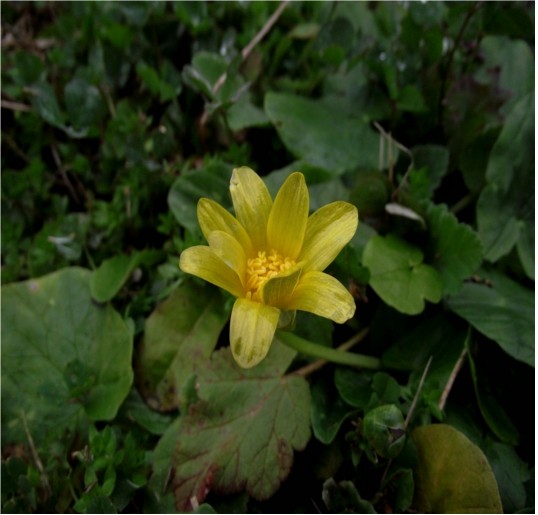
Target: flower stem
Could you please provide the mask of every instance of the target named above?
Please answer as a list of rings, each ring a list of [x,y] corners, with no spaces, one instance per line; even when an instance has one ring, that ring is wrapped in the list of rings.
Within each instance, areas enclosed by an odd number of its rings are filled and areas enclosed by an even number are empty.
[[[279,331],[277,336],[281,342],[298,352],[334,363],[371,369],[380,369],[380,360],[373,357],[322,346],[311,342],[289,332]]]

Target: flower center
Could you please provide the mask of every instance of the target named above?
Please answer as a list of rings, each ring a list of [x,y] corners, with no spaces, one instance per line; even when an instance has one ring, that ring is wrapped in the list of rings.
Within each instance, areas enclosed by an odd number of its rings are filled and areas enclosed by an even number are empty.
[[[253,300],[259,300],[259,291],[264,282],[280,273],[289,269],[297,263],[289,257],[283,257],[276,250],[272,250],[268,253],[260,250],[255,258],[248,259],[247,263],[246,278],[246,286],[247,292],[246,297]]]

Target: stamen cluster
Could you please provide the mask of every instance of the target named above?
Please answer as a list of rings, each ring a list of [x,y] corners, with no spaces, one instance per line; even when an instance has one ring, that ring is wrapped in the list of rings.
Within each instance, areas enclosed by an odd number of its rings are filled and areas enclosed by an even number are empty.
[[[255,300],[259,300],[259,291],[261,287],[266,280],[274,277],[279,273],[288,270],[297,263],[289,257],[283,257],[276,250],[272,250],[268,253],[260,250],[255,258],[247,259],[246,280],[247,298]]]

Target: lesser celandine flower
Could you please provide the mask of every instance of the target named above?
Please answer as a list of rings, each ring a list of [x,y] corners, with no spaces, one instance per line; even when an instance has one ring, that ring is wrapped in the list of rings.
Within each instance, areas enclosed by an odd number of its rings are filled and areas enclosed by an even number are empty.
[[[232,309],[230,329],[231,350],[236,361],[241,367],[248,368],[257,364],[266,356],[276,331],[281,313],[299,310],[308,311],[341,323],[351,318],[355,311],[354,299],[345,287],[334,278],[322,272],[354,235],[358,224],[358,213],[356,207],[344,201],[333,202],[319,209],[309,217],[309,196],[304,177],[300,172],[292,173],[286,180],[273,201],[262,179],[248,167],[233,169],[230,187],[236,218],[212,199],[200,198],[197,211],[200,227],[210,246],[196,246],[183,251],[180,257],[180,268],[225,289],[237,298]]]

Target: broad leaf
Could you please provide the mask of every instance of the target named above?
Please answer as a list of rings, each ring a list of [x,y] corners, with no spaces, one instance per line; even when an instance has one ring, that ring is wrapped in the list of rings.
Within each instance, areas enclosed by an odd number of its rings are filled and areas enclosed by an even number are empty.
[[[389,305],[403,313],[413,315],[421,313],[424,308],[424,301],[438,302],[441,298],[442,288],[441,280],[436,270],[429,266],[422,263],[423,255],[419,249],[394,236],[390,235],[386,237],[376,236],[370,239],[363,252],[363,264],[370,270],[370,284],[376,293]]]
[[[180,418],[163,437],[162,444],[169,451],[174,440],[172,463],[173,479],[172,483],[178,511],[192,510],[192,498],[202,503],[209,491],[217,493],[234,493],[244,489],[254,498],[260,500],[267,499],[273,495],[290,472],[293,460],[293,449],[302,450],[310,438],[310,395],[307,383],[303,377],[283,374],[295,356],[294,352],[275,341],[266,359],[258,366],[248,370],[240,369],[235,363],[228,348],[215,353],[207,368],[200,369],[196,382],[199,401],[190,407],[188,414]],[[158,472],[163,470],[166,460],[158,445],[155,456],[160,459]]]
[[[448,305],[456,313],[467,321],[480,332],[496,342],[512,357],[534,367],[534,293],[500,274],[491,272],[485,275],[492,280],[492,285],[471,283],[466,283],[461,291],[448,299]]]
[[[533,246],[535,225],[534,220],[534,162],[532,157],[534,150],[534,119],[528,114],[534,112],[534,95],[531,93],[522,98],[514,106],[508,115],[502,130],[492,150],[486,173],[487,186],[482,192],[477,207],[478,231],[484,245],[485,257],[490,261],[494,262],[511,251],[516,244],[524,270],[530,278],[534,278],[534,257]]]
[[[75,430],[86,417],[92,420],[111,420],[129,391],[133,376],[131,366],[132,334],[117,312],[110,306],[99,307],[92,302],[89,285],[91,272],[81,268],[66,268],[41,278],[2,286],[2,400],[3,438],[15,441],[27,441],[22,421],[25,417],[34,440],[41,441],[49,432],[58,435],[67,429]]]
[[[480,266],[482,257],[482,246],[480,240],[476,234],[469,226],[459,223],[455,216],[449,212],[445,205],[430,205],[427,214],[427,220],[429,227],[432,245],[431,251],[434,266],[439,273],[443,282],[443,291],[445,295],[457,292],[462,286],[463,280],[471,276]]]
[[[232,206],[229,194],[229,182],[231,177],[233,166],[216,161],[207,164],[202,168],[181,175],[173,184],[168,196],[168,204],[178,223],[192,232],[199,229],[197,217],[197,203],[200,198],[207,197],[225,206]]]
[[[190,384],[198,367],[209,359],[229,314],[220,294],[210,287],[205,287],[189,281],[181,284],[167,299],[159,305],[146,321],[144,337],[137,356],[137,380],[142,393],[152,408],[167,411],[186,406],[188,402]]]
[[[462,433],[450,426],[443,424],[420,426],[412,432],[412,438],[417,448],[418,462],[415,479],[416,485],[414,504],[415,509],[423,513],[502,513],[502,507],[496,480],[491,468],[483,452]]]
[[[297,157],[338,174],[350,169],[363,168],[372,169],[378,165],[378,138],[363,120],[351,117],[348,113],[316,101],[289,94],[284,94],[269,92],[265,98],[265,112],[277,130],[286,147]]]

